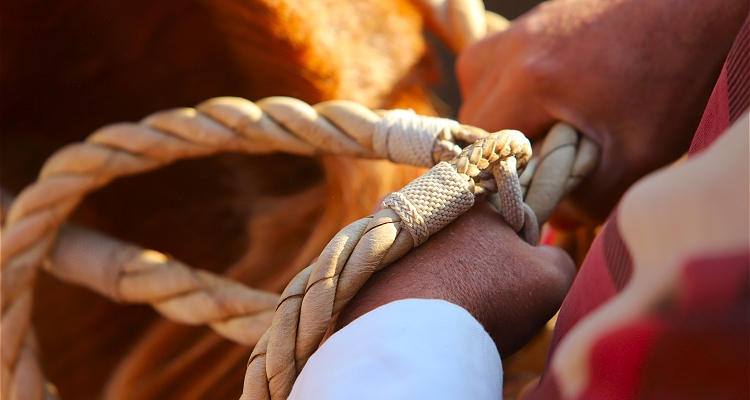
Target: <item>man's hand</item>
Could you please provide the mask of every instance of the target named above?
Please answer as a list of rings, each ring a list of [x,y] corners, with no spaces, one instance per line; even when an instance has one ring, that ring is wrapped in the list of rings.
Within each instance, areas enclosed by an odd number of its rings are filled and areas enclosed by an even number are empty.
[[[489,131],[512,128],[520,130],[530,137],[542,135],[556,120],[568,122],[598,144],[602,149],[600,163],[590,176],[562,207],[567,219],[600,222],[605,218],[628,187],[642,176],[678,158],[686,152],[727,53],[748,11],[747,0],[559,0],[544,3],[512,23],[510,29],[481,41],[460,54],[457,71],[464,102],[459,114],[461,122],[481,127]]]
[[[486,329],[495,342],[501,355],[507,357],[524,345],[557,311],[571,284],[575,273],[575,266],[567,254],[560,249],[544,246],[532,246],[521,240],[496,211],[485,200],[479,200],[472,209],[399,260],[372,276],[364,286],[338,316],[332,327],[334,332],[363,314],[389,302],[406,298],[443,299],[458,305],[470,312]]]
[[[518,129],[533,138],[542,134],[557,121],[567,121],[602,147],[600,164],[564,206],[563,220],[603,220],[630,184],[647,173],[674,160],[686,151],[731,44],[748,11],[747,0],[559,0],[544,4],[514,22],[509,30],[475,44],[460,55],[457,70],[465,102],[458,117],[463,122],[490,130]],[[576,270],[570,258],[561,250],[543,246],[533,247],[520,240],[496,212],[482,200],[475,207],[400,260],[374,275],[331,324],[334,332],[366,312],[391,301],[408,298],[444,299],[463,307],[479,320],[495,341],[501,355],[508,356],[523,345],[556,312],[572,282]]]

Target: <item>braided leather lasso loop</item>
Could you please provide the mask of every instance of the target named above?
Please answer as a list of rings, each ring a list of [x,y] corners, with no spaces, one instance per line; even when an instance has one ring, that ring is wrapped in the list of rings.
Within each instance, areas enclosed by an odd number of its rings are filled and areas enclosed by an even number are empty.
[[[319,151],[312,145],[327,146],[330,153],[376,157],[371,148],[371,138],[380,116],[355,103],[342,101],[322,103],[315,109],[298,100],[286,98],[269,98],[258,102],[259,106],[241,98],[217,98],[205,102],[194,109],[177,109],[156,113],[144,119],[140,124],[126,123],[111,125],[94,132],[85,142],[70,145],[56,152],[44,165],[37,181],[21,192],[6,216],[2,246],[3,278],[2,302],[6,306],[33,276],[34,264],[38,264],[53,242],[56,228],[73,210],[86,194],[103,186],[116,178],[145,172],[184,158],[204,157],[222,151],[238,151],[255,154],[277,151],[308,155]],[[433,142],[438,143],[437,135],[435,131]]]
[[[470,196],[487,194],[498,188],[514,188],[495,203],[516,228],[519,224],[519,203],[524,217],[520,233],[533,244],[538,236],[538,224],[543,222],[562,196],[581,180],[596,160],[596,147],[576,137],[550,149],[549,156],[530,164],[519,180],[527,203],[518,200],[513,168],[521,170],[529,156],[516,153],[490,161],[498,144],[471,145],[457,157],[461,144],[471,143],[487,134],[482,130],[444,121],[411,120],[408,126],[436,126],[442,129],[425,134],[414,157],[387,143],[414,129],[385,126],[384,117],[352,102],[333,101],[311,106],[291,98],[270,98],[254,103],[238,98],[216,98],[203,103],[194,109],[177,109],[154,114],[138,124],[118,124],[99,129],[83,143],[68,146],[51,157],[40,172],[39,181],[22,192],[9,210],[2,234],[2,365],[2,398],[54,398],[53,390],[45,384],[37,361],[35,340],[30,325],[31,291],[38,268],[55,243],[59,227],[85,195],[119,177],[145,172],[184,158],[204,157],[224,150],[258,154],[282,151],[302,155],[328,153],[411,162],[420,165],[453,159],[448,168],[456,172],[454,193],[445,197],[453,207],[436,206],[402,190],[403,218],[393,209],[386,208],[374,216],[353,223],[334,238],[314,266],[304,270],[290,284],[279,303],[272,328],[261,338],[248,366],[243,397],[286,397],[297,374],[314,350],[333,310],[340,310],[373,271],[395,260],[457,215],[468,205]],[[116,300],[149,302],[166,316],[185,323],[208,323],[221,334],[240,343],[251,343],[267,325],[276,296],[256,291],[209,273],[199,273],[177,262],[80,228],[63,226],[58,243],[46,267],[54,274],[91,288]],[[424,0],[440,33],[457,50],[508,24],[501,17],[486,13],[478,0]],[[77,267],[84,258],[115,267],[93,273]],[[385,132],[386,146],[375,149],[372,141],[383,136],[375,132]],[[446,174],[445,162],[434,174]],[[415,223],[404,222],[410,214]],[[414,138],[402,137],[404,144]],[[391,244],[384,247],[381,237]]]
[[[3,225],[0,261],[2,268],[0,299],[2,306],[2,375],[5,382],[18,382],[20,365],[28,365],[27,376],[42,376],[34,357],[20,364],[23,354],[34,354],[33,349],[21,350],[34,342],[25,335],[30,325],[31,292],[38,269],[55,243],[60,226],[87,194],[118,178],[145,172],[167,165],[179,159],[203,157],[224,151],[258,154],[281,151],[295,154],[310,155],[324,152],[372,158],[379,158],[372,148],[372,138],[382,117],[359,104],[346,101],[331,101],[312,106],[295,99],[274,97],[254,103],[240,98],[218,98],[209,100],[192,109],[184,108],[155,113],[138,123],[121,123],[104,127],[90,135],[85,142],[68,145],[49,158],[40,172],[38,181],[23,190],[8,211]],[[116,300],[128,287],[137,288],[128,300],[152,303],[165,315],[178,321],[190,323],[209,323],[222,335],[245,344],[252,344],[257,336],[254,322],[270,319],[255,314],[268,309],[277,297],[248,289],[227,279],[189,269],[176,261],[148,259],[145,263],[140,250],[125,248],[115,255],[102,255],[98,259],[115,269],[96,278],[88,277],[85,269],[63,271],[50,267],[50,272],[60,271],[59,276],[83,283]],[[461,137],[473,136],[477,132],[452,123],[448,133],[443,127],[433,124],[435,131],[420,137],[432,143],[418,147],[424,152],[414,152],[416,162],[421,163],[426,159],[450,157],[460,149],[456,145]],[[103,246],[96,244],[100,237],[86,247],[96,254]],[[399,130],[389,133],[392,140],[407,132]],[[13,389],[13,384],[3,384],[3,391]],[[413,115],[417,119],[434,118]],[[184,294],[193,289],[193,295]]]
[[[62,236],[53,252],[49,270],[58,277],[87,286],[115,300],[152,303],[163,315],[179,322],[194,324],[206,323],[211,325],[217,332],[240,343],[252,344],[269,323],[277,296],[256,291],[242,285],[206,272],[193,270],[176,261],[166,259],[163,255],[125,245],[105,236],[74,227],[64,227]],[[454,191],[458,196],[447,196],[446,199],[464,199],[459,206],[446,210],[435,206],[437,218],[432,218],[429,225],[423,221],[425,233],[415,237],[403,213],[394,217],[391,222],[399,220],[400,226],[410,233],[408,238],[394,239],[394,248],[388,260],[393,261],[413,246],[421,244],[428,235],[435,232],[470,207],[473,202],[472,194],[486,194],[497,186],[485,171],[492,161],[500,161],[494,165],[515,165],[517,157],[509,157],[499,160],[500,156],[506,156],[514,152],[520,159],[520,165],[525,165],[531,152],[527,141],[520,133],[509,131],[502,139],[496,135],[491,135],[464,149],[459,157],[451,161],[449,169],[454,173],[453,179],[445,179],[445,162],[426,174],[425,178],[404,189],[398,196],[408,193],[415,200],[407,200],[412,204],[416,203],[425,208],[420,202],[434,202],[431,197],[440,198],[431,194],[441,191],[439,184],[435,190],[409,189],[421,185],[433,175],[444,177],[435,181],[444,184],[450,182],[460,189]],[[555,139],[560,133],[551,134],[547,147],[552,147],[554,151],[540,163],[531,163],[538,166],[549,165],[551,169],[557,171],[554,160],[567,154],[558,149],[571,147],[570,136],[577,138],[575,132],[564,126],[556,130],[563,133],[565,140]],[[24,323],[22,316],[30,305],[30,296],[23,293],[16,300],[17,304],[4,315],[3,328],[12,328]],[[78,173],[89,170],[113,179],[114,173],[110,170],[90,167],[82,168],[77,162],[82,159],[85,167],[92,159],[79,147],[73,146],[63,150],[73,149],[73,156],[69,159],[77,161],[69,167]],[[66,167],[62,156],[57,155],[48,162],[54,167],[43,169],[42,177],[54,178],[57,174],[48,171],[64,171]],[[463,128],[455,131],[454,141],[484,135],[482,130]],[[2,345],[32,346],[32,340],[22,340],[23,336],[6,334]],[[541,183],[547,179],[538,178],[528,182],[526,193],[546,193]],[[101,143],[101,131],[110,137],[110,143],[116,143],[119,131],[111,128],[106,128],[90,136]],[[585,157],[580,155],[566,164],[590,167],[595,157]],[[91,264],[108,267],[94,275],[75,268]],[[586,171],[570,172],[571,178],[563,179],[565,191],[572,186],[570,182],[584,176]],[[27,357],[22,354],[33,354],[33,346],[16,354],[18,362],[37,359]],[[40,376],[38,370],[34,373],[33,362],[25,361],[18,366],[27,366],[33,374]],[[413,206],[412,215],[419,220],[423,218],[418,206]],[[102,165],[101,147],[94,147],[94,154]],[[523,204],[525,220],[529,221],[530,206]],[[525,230],[534,229],[536,223],[525,223]],[[159,145],[157,140],[151,140],[151,149]],[[515,184],[504,185],[516,193]],[[45,199],[52,205],[61,198],[57,197],[51,200]],[[80,263],[83,257],[92,258],[88,263]],[[129,163],[123,170],[129,172],[133,170]],[[73,207],[63,199],[63,203],[72,211]],[[502,176],[515,178],[515,172]],[[132,141],[126,141],[130,148],[135,148]],[[101,279],[102,274],[116,279]],[[345,289],[353,295],[357,289]],[[491,169],[496,176],[499,168]],[[181,148],[171,145],[178,153]],[[441,131],[439,136],[444,136],[447,131]],[[91,181],[101,181],[101,176]],[[73,197],[80,201],[81,195]],[[578,147],[585,146],[585,140]],[[588,164],[579,160],[589,160]],[[7,240],[2,244],[7,247]],[[114,156],[109,159],[118,159]]]
[[[280,127],[289,125],[304,130],[300,122],[292,117],[282,123],[258,112],[252,103],[242,99],[219,98],[204,103],[197,108],[206,112],[182,109],[156,113],[139,124],[121,124],[105,127],[91,135],[85,143],[71,145],[58,151],[43,167],[39,181],[22,192],[9,210],[3,233],[3,328],[7,331],[2,344],[6,370],[19,361],[20,347],[30,341],[15,333],[27,331],[31,297],[29,291],[39,264],[55,242],[56,230],[85,194],[118,177],[148,171],[181,158],[205,156],[225,149],[259,153],[279,148],[298,153],[313,151],[304,147],[310,145]],[[267,325],[276,296],[256,291],[221,277],[193,269],[155,253],[128,246],[111,238],[71,227],[65,228],[47,269],[60,278],[87,286],[115,300],[150,303],[169,319],[192,324],[208,324],[225,337],[243,344],[252,344]],[[315,107],[337,122],[336,126],[349,128],[347,138],[336,150],[367,152],[367,130],[374,133],[374,125],[361,122],[366,118],[376,124],[378,115],[344,102],[329,102]],[[457,143],[487,134],[479,129],[452,124],[431,136],[433,160],[438,147],[441,157],[456,151]],[[299,105],[298,101],[277,98],[266,102],[273,105],[277,118],[284,118],[283,107],[288,104],[308,112],[312,107]],[[92,265],[105,269],[93,271],[82,267]],[[366,144],[360,148],[350,145],[354,141]],[[259,124],[266,130],[256,134]]]

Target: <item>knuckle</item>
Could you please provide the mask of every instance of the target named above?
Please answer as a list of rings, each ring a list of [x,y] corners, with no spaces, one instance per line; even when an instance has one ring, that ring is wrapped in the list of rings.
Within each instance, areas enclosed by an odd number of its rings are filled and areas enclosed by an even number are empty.
[[[502,32],[497,34],[490,36],[470,46],[459,53],[456,60],[455,69],[459,81],[468,81],[497,67],[497,63],[492,61],[504,57],[504,44],[507,40],[508,32]]]
[[[542,275],[549,285],[562,291],[567,292],[576,274],[576,267],[572,258],[563,250],[555,247],[547,246],[540,246],[536,249],[543,254],[538,259],[540,263],[539,267]]]
[[[545,87],[549,86],[557,80],[553,61],[546,52],[540,50],[532,53],[528,53],[519,64],[518,77],[528,84],[538,87]]]

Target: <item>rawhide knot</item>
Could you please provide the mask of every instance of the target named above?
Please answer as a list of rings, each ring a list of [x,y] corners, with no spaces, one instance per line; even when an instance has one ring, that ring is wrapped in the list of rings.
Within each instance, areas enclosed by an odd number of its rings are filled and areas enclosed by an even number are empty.
[[[459,123],[453,120],[429,116],[418,115],[412,110],[403,110],[398,109],[387,111],[382,115],[382,119],[375,124],[373,134],[373,149],[379,157],[386,158],[394,162],[424,167],[431,167],[440,161],[453,158],[460,153],[461,147],[450,141],[451,135],[451,128],[455,129],[460,127]]]
[[[474,204],[474,196],[469,187],[468,183],[446,162],[441,162],[426,173],[410,183],[401,190],[390,194],[383,202],[383,208],[390,208],[400,217],[402,227],[408,230],[412,237],[415,247],[425,242],[428,238],[469,209]]]
[[[523,207],[523,202],[518,175],[518,165],[525,166],[531,155],[531,145],[524,135],[517,131],[505,130],[486,136],[464,149],[458,156],[449,162],[441,162],[429,171],[400,190],[389,195],[383,202],[382,207],[391,209],[401,218],[401,226],[411,234],[415,246],[424,243],[430,235],[434,234],[473,206],[475,195],[489,194],[488,185],[477,185],[475,179],[480,180],[486,178],[478,178],[481,172],[486,169],[494,171],[497,190],[503,195],[506,212],[502,213],[516,231],[520,231],[527,217]],[[491,173],[487,179],[493,178]]]

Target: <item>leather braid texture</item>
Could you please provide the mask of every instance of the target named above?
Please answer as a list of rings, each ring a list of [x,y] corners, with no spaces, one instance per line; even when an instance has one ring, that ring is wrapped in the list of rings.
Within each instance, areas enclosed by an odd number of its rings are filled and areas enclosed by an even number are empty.
[[[391,208],[401,219],[401,225],[408,230],[412,237],[415,247],[425,242],[429,236],[435,233],[469,209],[474,204],[474,197],[466,180],[462,179],[448,163],[442,161],[421,177],[408,185],[401,190],[390,195],[384,200],[382,209]]]

